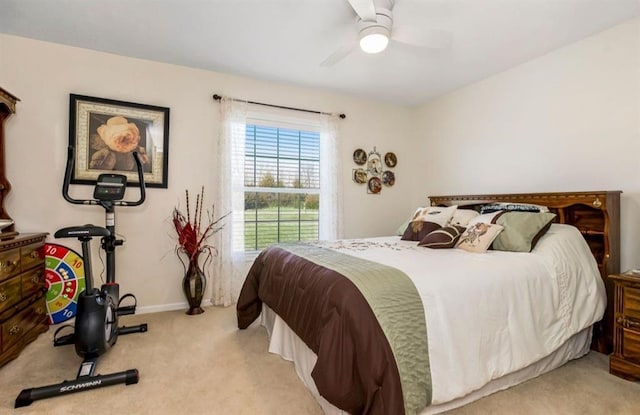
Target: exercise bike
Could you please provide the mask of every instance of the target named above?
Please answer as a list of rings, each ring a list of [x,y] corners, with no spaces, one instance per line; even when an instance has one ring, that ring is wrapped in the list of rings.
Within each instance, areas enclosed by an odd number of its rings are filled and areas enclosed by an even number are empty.
[[[145,199],[145,188],[141,162],[137,153],[133,153],[137,169],[140,195],[138,201],[123,201],[126,188],[127,176],[117,174],[102,174],[98,177],[91,200],[73,199],[68,192],[74,161],[74,148],[69,146],[67,163],[62,191],[64,199],[73,204],[99,205],[105,209],[105,227],[90,225],[68,227],[55,231],[55,238],[76,238],[81,241],[85,275],[85,290],[79,294],[73,332],[59,337],[59,333],[68,326],[62,326],[54,333],[54,347],[74,344],[76,353],[83,358],[75,380],[65,381],[55,384],[22,390],[15,401],[15,408],[31,405],[32,401],[123,383],[127,385],[138,383],[139,374],[137,369],[102,375],[95,373],[99,356],[109,351],[120,335],[147,331],[147,323],[129,327],[118,327],[118,316],[134,314],[137,303],[134,294],[127,294],[120,298],[118,284],[115,280],[115,248],[122,245],[125,241],[116,238],[115,215],[115,206],[128,207],[141,205]],[[91,260],[90,243],[93,237],[101,237],[101,247],[106,253],[106,281],[99,289],[94,286]],[[124,299],[133,300],[134,305],[121,305]]]

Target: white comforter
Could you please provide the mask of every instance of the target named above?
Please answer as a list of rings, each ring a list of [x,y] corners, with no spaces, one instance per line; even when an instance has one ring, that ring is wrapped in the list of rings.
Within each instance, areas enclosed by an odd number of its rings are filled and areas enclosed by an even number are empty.
[[[329,242],[321,245],[335,250],[395,267],[406,273],[413,281],[421,295],[426,315],[433,393],[432,405],[447,402],[476,390],[492,380],[525,367],[552,353],[573,335],[602,318],[606,305],[606,294],[596,263],[585,241],[577,229],[571,226],[554,224],[531,253],[518,253],[491,251],[484,253],[471,253],[456,249],[433,250],[416,246],[416,242],[400,241],[398,237],[373,238],[364,243],[352,241]]]

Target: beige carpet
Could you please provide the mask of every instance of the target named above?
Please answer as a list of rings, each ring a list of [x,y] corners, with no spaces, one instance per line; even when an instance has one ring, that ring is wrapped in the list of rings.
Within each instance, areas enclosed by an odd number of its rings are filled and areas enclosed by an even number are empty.
[[[74,378],[81,360],[70,346],[55,348],[51,346],[53,329],[42,335],[22,352],[19,358],[0,368],[0,414],[96,414],[299,414],[322,414],[321,409],[297,377],[291,363],[267,352],[267,337],[264,329],[255,325],[241,332],[235,328],[235,309],[211,307],[203,315],[189,316],[180,311],[122,317],[120,322],[126,326],[148,321],[149,332],[120,337],[116,346],[100,360],[98,373],[108,373],[135,368],[141,372],[140,383],[131,386],[118,385],[35,402],[31,406],[13,409],[16,396],[24,388],[39,386]],[[563,367],[524,384],[492,395],[448,414],[595,414],[640,414],[640,384],[626,381],[608,374],[607,357],[593,352],[583,358],[569,363]]]

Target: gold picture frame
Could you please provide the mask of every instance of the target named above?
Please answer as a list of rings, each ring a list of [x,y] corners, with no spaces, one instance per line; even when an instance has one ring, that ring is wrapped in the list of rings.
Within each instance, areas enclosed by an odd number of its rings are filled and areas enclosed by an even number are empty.
[[[132,152],[137,151],[143,164],[144,181],[147,187],[167,188],[168,168],[169,108],[74,94],[70,94],[69,145],[74,148],[74,166],[71,177],[71,183],[95,185],[98,176],[103,173],[115,173],[127,175],[127,185],[137,186],[138,178]]]

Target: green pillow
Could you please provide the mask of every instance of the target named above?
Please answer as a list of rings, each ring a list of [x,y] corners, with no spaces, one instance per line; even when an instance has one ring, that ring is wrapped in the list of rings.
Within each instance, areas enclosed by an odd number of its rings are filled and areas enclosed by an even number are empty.
[[[396,236],[402,236],[406,230],[407,228],[407,227],[411,221],[411,218],[407,218],[397,229],[395,233]]]
[[[535,247],[537,242],[548,230],[556,214],[547,212],[543,213],[523,212],[506,212],[498,217],[495,223],[504,227],[504,229],[493,242],[492,249],[502,251],[529,252]]]

